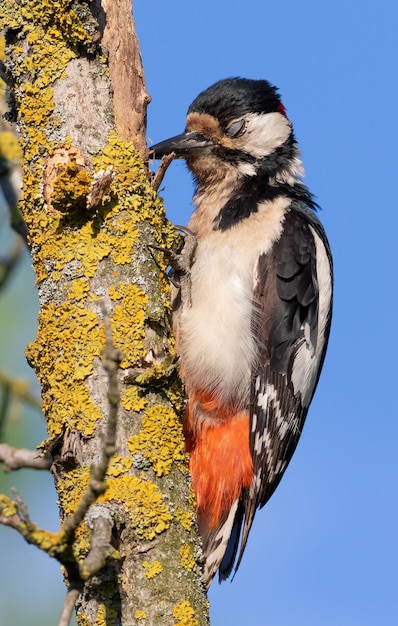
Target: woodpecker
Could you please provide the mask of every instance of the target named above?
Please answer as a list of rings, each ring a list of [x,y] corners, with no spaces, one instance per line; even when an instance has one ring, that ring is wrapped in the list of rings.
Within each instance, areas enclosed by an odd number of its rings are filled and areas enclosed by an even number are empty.
[[[266,80],[230,78],[218,82],[198,95],[188,109],[185,132],[153,146],[154,159],[174,152],[175,158],[184,158],[195,182],[194,211],[187,226],[196,239],[196,247],[190,270],[190,297],[187,303],[177,295],[173,298],[173,323],[181,371],[188,397],[183,426],[197,506],[197,513],[205,560],[205,576],[209,584],[218,570],[220,581],[225,580],[240,564],[256,510],[264,506],[276,489],[295,451],[320,374],[328,342],[331,321],[333,280],[332,258],[326,234],[316,214],[318,206],[302,179],[304,171],[297,142],[277,89]]]

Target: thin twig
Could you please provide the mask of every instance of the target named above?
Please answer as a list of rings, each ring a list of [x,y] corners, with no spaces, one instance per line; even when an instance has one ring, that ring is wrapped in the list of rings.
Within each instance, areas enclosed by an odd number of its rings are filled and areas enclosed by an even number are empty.
[[[195,235],[191,230],[184,226],[176,225],[176,229],[182,233],[184,243],[182,249],[177,253],[169,253],[169,263],[173,271],[168,277],[176,287],[180,288],[181,302],[184,307],[191,307],[191,268],[195,256],[197,245],[197,241]]]
[[[99,503],[90,508],[85,518],[86,523],[92,530],[91,545],[90,550],[81,567],[79,568],[82,579],[85,580],[93,576],[101,570],[111,552],[111,543],[112,531],[114,524],[114,519],[112,511],[107,505]]]
[[[107,316],[104,311],[105,347],[103,354],[103,364],[108,374],[108,391],[109,411],[105,439],[99,464],[92,468],[89,486],[74,515],[66,521],[61,533],[50,533],[39,529],[30,519],[27,507],[18,492],[13,489],[14,501],[5,496],[0,496],[0,523],[15,529],[30,543],[47,552],[65,566],[68,572],[69,580],[73,581],[65,599],[58,626],[67,626],[84,581],[89,579],[102,568],[112,550],[110,541],[114,523],[112,515],[105,506],[98,505],[86,519],[93,532],[90,552],[82,564],[76,564],[71,550],[77,527],[86,516],[91,505],[106,488],[105,479],[111,457],[115,454],[117,417],[120,401],[120,394],[118,378],[119,367],[123,356],[113,345],[111,330]]]
[[[166,172],[170,164],[175,157],[176,156],[174,152],[163,156],[158,169],[152,181],[152,188],[157,192]]]
[[[32,526],[32,524],[26,503],[24,501],[16,488],[11,488],[11,491],[14,497],[14,499],[18,507],[18,509],[21,515],[20,514],[21,519],[25,522],[28,527]]]
[[[79,590],[75,588],[70,588],[67,592],[65,598],[63,606],[58,623],[58,626],[68,626],[70,622],[75,605],[78,598],[80,594]]]
[[[0,463],[4,463],[4,471],[7,472],[24,468],[28,468],[42,470],[48,470],[51,465],[51,459],[46,456],[40,456],[36,450],[32,450],[21,448],[16,448],[6,444],[0,444]]]

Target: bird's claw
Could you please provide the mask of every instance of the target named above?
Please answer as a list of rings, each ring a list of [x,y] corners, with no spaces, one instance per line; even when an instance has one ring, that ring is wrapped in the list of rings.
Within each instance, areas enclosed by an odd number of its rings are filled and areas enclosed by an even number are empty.
[[[177,252],[154,244],[150,244],[150,248],[163,252],[167,259],[171,270],[168,274],[168,278],[174,287],[180,290],[181,301],[184,306],[191,307],[191,285],[190,272],[194,257],[197,245],[197,241],[193,232],[189,229],[183,226],[176,225],[176,229],[180,232],[184,242],[182,248]]]

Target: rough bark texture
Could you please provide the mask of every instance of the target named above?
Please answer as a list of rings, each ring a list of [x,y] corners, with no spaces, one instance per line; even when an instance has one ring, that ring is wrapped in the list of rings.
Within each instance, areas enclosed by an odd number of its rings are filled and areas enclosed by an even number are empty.
[[[42,447],[51,452],[62,521],[71,517],[87,491],[91,467],[100,461],[109,410],[108,379],[101,358],[104,345],[103,310],[110,320],[114,345],[124,353],[118,380],[121,394],[116,441],[116,452],[108,469],[106,491],[99,496],[92,512],[77,528],[72,550],[64,550],[68,585],[81,591],[77,605],[79,625],[141,624],[198,626],[208,623],[206,596],[201,575],[200,554],[179,414],[184,400],[176,373],[168,323],[168,288],[162,254],[147,247],[151,243],[169,247],[176,237],[146,176],[145,116],[148,100],[129,0],[82,2],[43,0],[5,0],[0,11],[0,28],[7,26],[7,71],[13,90],[24,158],[21,208],[27,224],[40,301],[38,338],[27,348],[27,356],[39,378],[49,435]],[[81,565],[92,548],[93,537],[98,545],[112,537],[104,556],[104,566],[92,577]],[[31,532],[31,540],[51,554],[61,554],[62,533]],[[3,496],[3,517],[16,511]]]
[[[145,160],[147,156],[146,133],[146,112],[150,99],[145,89],[145,81],[138,41],[131,15],[132,8],[131,0],[103,0],[102,5],[106,14],[106,18],[102,42],[109,52],[109,67],[113,90],[113,107],[116,130],[121,136],[133,143]]]

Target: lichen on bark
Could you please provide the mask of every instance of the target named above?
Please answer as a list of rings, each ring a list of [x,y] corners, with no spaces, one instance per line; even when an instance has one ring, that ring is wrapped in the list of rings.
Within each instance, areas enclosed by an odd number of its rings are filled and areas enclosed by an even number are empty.
[[[130,2],[75,2],[71,0],[5,0],[0,10],[0,28],[6,28],[7,50],[6,67],[12,90],[23,155],[23,193],[20,206],[27,227],[40,302],[38,335],[25,352],[40,381],[49,437],[40,446],[53,455],[53,471],[59,496],[61,522],[65,522],[75,511],[88,487],[91,466],[96,464],[101,453],[108,412],[108,380],[101,361],[104,344],[104,315],[109,319],[114,344],[123,354],[119,376],[121,395],[116,442],[117,451],[108,468],[107,490],[96,501],[111,510],[114,525],[109,555],[102,570],[87,580],[73,580],[78,568],[66,568],[67,583],[82,588],[77,610],[78,624],[191,624],[205,625],[208,621],[205,589],[201,576],[200,544],[197,534],[180,418],[184,395],[174,365],[173,341],[170,335],[168,287],[164,254],[149,247],[153,243],[168,248],[177,240],[176,231],[166,218],[161,202],[151,186],[145,161],[145,109],[148,102],[136,44],[129,95],[132,103],[123,103],[115,84],[119,71],[125,72],[129,62],[112,43],[112,30],[116,24],[124,43],[134,30]],[[91,548],[92,528],[83,520],[76,531],[72,554],[76,562],[82,562]],[[44,549],[57,539],[57,534],[41,534],[36,543]],[[122,48],[125,54],[132,54],[131,41]],[[12,514],[13,506],[5,499],[4,509]],[[133,122],[127,131],[130,107]]]

